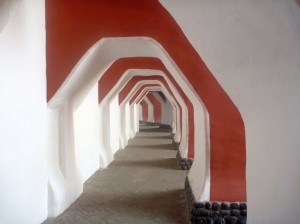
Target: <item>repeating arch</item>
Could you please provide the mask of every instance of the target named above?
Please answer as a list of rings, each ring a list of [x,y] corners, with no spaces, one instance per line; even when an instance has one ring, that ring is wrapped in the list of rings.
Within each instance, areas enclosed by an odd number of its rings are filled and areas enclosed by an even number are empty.
[[[169,86],[162,82],[158,80],[146,80],[148,79],[142,80],[141,78],[135,85],[128,94],[124,101],[120,105],[124,113],[121,113],[121,117],[126,117],[125,106],[129,107],[128,111],[132,111],[134,104],[139,103],[148,92],[151,88],[152,89],[157,87],[149,87],[149,85],[153,85],[155,84],[159,86],[164,89],[164,93],[168,95],[170,100],[175,106],[177,108],[176,117],[177,122],[176,126],[176,130],[174,138],[178,140],[180,138],[182,143],[181,148],[183,155],[187,150],[186,140],[187,136],[187,127],[180,128],[181,123],[186,124],[188,123],[185,121],[179,123],[178,121],[182,119],[185,120],[186,118],[186,110],[182,100],[176,91],[176,89],[171,90]],[[123,128],[128,126],[129,128],[130,124],[125,122],[126,118],[123,118]],[[183,110],[179,111],[178,107],[179,108],[184,108]],[[181,111],[185,113],[181,117]],[[126,134],[126,127],[124,130],[121,128]],[[128,128],[127,132],[129,132]]]
[[[216,168],[212,165],[210,170],[208,166],[207,167],[208,150],[209,150],[207,142],[208,141],[206,125],[208,125],[202,121],[207,121],[205,109],[201,101],[193,89],[184,77],[181,71],[163,48],[155,41],[149,38],[106,38],[101,40],[94,45],[79,62],[75,67],[68,78],[56,93],[49,103],[49,107],[56,108],[62,106],[69,105],[74,108],[78,107],[86,95],[87,93],[103,74],[106,69],[116,60],[123,57],[134,57],[138,56],[157,57],[162,61],[171,73],[181,84],[186,93],[191,96],[191,97],[194,102],[193,108],[198,112],[198,119],[195,119],[195,123],[200,129],[195,129],[195,134],[201,138],[195,139],[197,144],[200,146],[199,151],[203,162],[201,165],[203,174],[199,176],[199,166],[195,172],[192,168],[189,177],[195,185],[192,184],[192,188],[195,196],[201,200],[205,198],[209,198],[207,194],[207,178],[206,178],[208,170],[212,171]],[[228,179],[225,181],[224,177],[218,176],[221,173],[216,172],[218,178],[224,179],[223,184],[228,185]],[[110,53],[108,58],[104,56],[109,49]],[[235,195],[239,197],[241,195],[234,192],[231,196]],[[226,157],[226,154],[221,154],[217,157]],[[211,193],[212,188],[210,188],[210,198],[214,198]],[[237,183],[236,177],[232,182]],[[240,163],[233,163],[234,167]],[[217,184],[221,184],[220,180]],[[69,171],[72,166],[69,166]],[[198,157],[200,161],[202,160]]]
[[[180,127],[186,129],[188,128],[188,135],[189,136],[184,138],[179,147],[183,150],[180,152],[186,152],[185,148],[188,147],[188,154],[184,153],[182,155],[183,157],[187,157],[187,156],[192,158],[194,154],[194,128],[193,130],[194,124],[193,125],[194,120],[193,117],[189,117],[194,113],[189,111],[193,109],[194,108],[188,107],[186,100],[186,95],[182,96],[182,92],[181,90],[175,87],[178,87],[178,83],[176,86],[171,80],[167,79],[169,78],[164,72],[153,70],[155,72],[152,74],[161,74],[159,75],[152,75],[148,77],[138,76],[132,78],[122,90],[119,95],[119,103],[122,104],[124,98],[131,90],[132,92],[132,87],[137,83],[143,80],[155,81],[156,80],[160,81],[167,88],[169,92],[174,92],[176,89],[177,94],[175,95],[179,96],[176,98],[177,100],[180,95],[181,102],[176,101],[178,102],[180,106],[180,118],[181,124],[180,122]],[[187,131],[186,130],[182,130],[180,131],[186,133]],[[181,116],[185,116],[184,118]],[[173,90],[169,89],[172,88]]]
[[[211,189],[210,196],[211,200],[232,201],[246,201],[246,187],[245,166],[246,162],[245,147],[245,130],[243,121],[239,112],[231,100],[208,69],[198,54],[189,42],[176,22],[158,1],[137,0],[129,1],[118,1],[118,8],[113,1],[105,0],[96,2],[75,0],[70,8],[67,2],[56,0],[46,2],[47,28],[47,58],[48,100],[62,84],[76,63],[88,48],[98,40],[107,37],[120,37],[146,36],[157,40],[164,48],[175,63],[171,63],[167,67],[172,67],[170,73],[177,72],[184,74],[189,83],[183,88],[193,90],[198,97],[200,103],[195,110],[203,110],[203,105],[208,110],[210,121],[208,129],[210,130],[209,142],[205,142],[205,138],[199,137],[199,144],[203,143],[204,149],[209,144],[211,149]],[[207,119],[205,110],[195,116],[196,132],[200,126],[202,121]],[[104,58],[109,60],[112,51],[121,46],[115,45],[107,48]],[[147,48],[148,56],[152,54],[154,49]],[[206,135],[200,132],[196,136],[204,136]],[[73,18],[68,20],[61,21],[62,18]],[[69,41],[70,36],[75,37]],[[200,198],[196,192],[196,198]],[[198,191],[194,188],[193,193]]]
[[[115,63],[113,64],[112,65],[112,70],[110,70],[110,69],[105,72],[104,77],[103,75],[99,81],[99,83],[107,88],[108,90],[107,85],[112,90],[105,94],[102,94],[104,98],[102,100],[100,104],[101,105],[103,101],[107,101],[107,99],[112,99],[118,93],[119,89],[122,89],[121,93],[125,91],[122,90],[129,90],[132,91],[134,86],[131,84],[136,84],[129,81],[133,76],[138,75],[140,76],[140,78],[144,76],[144,79],[146,79],[146,76],[152,76],[152,74],[158,74],[167,78],[165,74],[162,72],[158,70],[146,69],[129,69],[126,71],[121,75],[121,71],[117,72],[114,68]],[[102,77],[105,78],[108,74],[109,76],[113,75],[118,76],[119,79],[117,83],[114,85],[110,83],[104,83],[102,82]],[[181,111],[177,114],[181,117],[176,119],[179,120],[180,118],[180,124],[177,123],[178,131],[176,132],[174,137],[176,141],[180,141],[180,135],[179,131],[182,126],[181,116],[182,112],[182,107],[182,106],[179,107]],[[128,134],[126,134],[126,131],[122,131],[125,133],[120,136],[124,136],[126,137],[121,137],[122,146],[126,145],[127,139],[126,141]],[[124,107],[121,107],[121,111],[123,111],[123,113],[121,113],[121,121],[125,123],[125,118],[123,118],[126,111]],[[126,88],[124,87],[127,82],[130,84],[130,88]],[[177,91],[175,87],[174,87],[172,85],[173,91]],[[181,100],[181,104],[183,104],[183,100]],[[171,83],[168,79],[169,84],[172,84]],[[115,71],[113,72],[108,72],[108,71]],[[143,73],[143,76],[139,75]],[[179,96],[179,93],[176,94]],[[123,126],[126,127],[126,124]],[[132,103],[131,101],[130,104]],[[129,134],[129,129],[128,132]]]

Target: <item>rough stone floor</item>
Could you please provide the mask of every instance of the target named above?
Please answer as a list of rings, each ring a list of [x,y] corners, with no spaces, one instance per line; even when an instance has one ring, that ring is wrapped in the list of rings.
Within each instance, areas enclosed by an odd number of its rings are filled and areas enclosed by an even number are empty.
[[[186,175],[185,171],[179,170],[176,163],[176,151],[172,149],[170,133],[167,129],[162,129],[155,126],[141,126],[141,130],[134,139],[130,141],[128,146],[123,150],[118,151],[115,156],[115,160],[105,169],[97,171],[84,185],[84,192],[66,211],[56,218],[48,219],[43,224],[74,223],[81,223],[134,224],[152,224],[156,223],[167,224],[184,224],[189,223],[188,213],[186,205],[184,189],[184,182]]]

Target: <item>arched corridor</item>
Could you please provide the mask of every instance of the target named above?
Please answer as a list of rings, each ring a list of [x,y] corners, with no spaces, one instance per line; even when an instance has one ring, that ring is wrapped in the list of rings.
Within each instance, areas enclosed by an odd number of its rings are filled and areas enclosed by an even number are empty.
[[[79,198],[64,212],[56,218],[50,218],[43,224],[59,224],[63,223],[82,224],[104,223],[111,224],[122,223],[169,224],[189,224],[189,218],[184,189],[184,184],[186,176],[186,171],[178,169],[176,158],[176,150],[173,148],[170,128],[161,128],[156,125],[142,125],[139,132],[129,143],[124,149],[116,153],[114,161],[105,169],[97,171],[91,178],[86,181],[83,192]]]
[[[115,203],[112,192],[127,190],[139,191],[136,187],[143,183],[141,175],[132,186],[127,175],[150,174],[158,165],[165,180],[171,180],[166,197],[180,195],[180,199],[175,202],[183,202],[181,193],[184,188],[189,219],[193,223],[205,222],[224,223],[247,222],[251,224],[298,223],[300,194],[299,151],[300,78],[299,74],[300,48],[300,0],[235,1],[199,0],[23,0],[0,0],[0,202],[0,224],[39,224],[63,214],[58,220],[64,220],[63,216],[76,211],[77,200],[93,195],[97,200],[97,205]],[[162,203],[166,210],[159,211],[158,204],[153,205],[155,213],[167,223],[179,221],[161,198],[164,193],[163,185],[153,185],[154,189],[160,188],[160,193],[125,197],[125,206],[134,215],[150,211],[150,203],[141,203],[152,198],[156,203]],[[168,134],[163,133],[155,139],[149,137],[151,129],[140,128],[139,122],[148,125],[159,125],[170,129]],[[140,156],[137,145],[152,143],[152,148],[140,147],[149,152],[149,158],[157,157],[158,161],[153,164],[145,159],[141,162],[133,161]],[[158,159],[160,150],[153,146],[155,141],[162,143],[163,152],[172,155],[165,165]],[[114,174],[109,171],[120,169],[115,174],[128,170],[127,174],[121,177],[122,184],[115,182]],[[189,172],[168,168],[175,157],[181,167]],[[110,214],[114,211],[107,206],[99,209]],[[119,204],[111,204],[119,211]],[[174,220],[166,220],[164,214]],[[152,181],[145,186],[152,187]],[[131,201],[143,204],[138,206]],[[216,220],[216,216],[225,220]]]

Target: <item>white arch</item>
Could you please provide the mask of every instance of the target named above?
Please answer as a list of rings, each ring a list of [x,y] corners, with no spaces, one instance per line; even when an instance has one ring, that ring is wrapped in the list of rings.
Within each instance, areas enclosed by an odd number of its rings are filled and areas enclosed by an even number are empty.
[[[180,119],[180,111],[178,106],[176,102],[173,98],[168,92],[168,91],[161,82],[162,81],[154,80],[145,80],[143,81],[139,81],[130,92],[120,106],[121,108],[121,122],[121,136],[122,140],[126,146],[128,140],[130,137],[130,122],[128,116],[126,116],[126,107],[130,107],[129,106],[128,102],[136,92],[142,85],[149,84],[157,84],[161,86],[168,97],[169,101],[173,103],[176,107],[177,121],[181,120]],[[184,101],[183,100],[180,95],[177,91],[178,90],[171,85],[170,84],[170,89],[172,90],[174,95],[180,104],[180,105],[182,109],[182,132],[180,137],[180,122],[177,122],[177,126],[175,126],[179,129],[177,130],[174,137],[175,141],[180,142],[181,142],[180,147],[181,152],[183,157],[186,157],[188,145],[187,146],[188,140],[187,142],[188,136],[188,125],[187,108]],[[148,88],[147,87],[138,95],[137,99],[143,95]],[[133,102],[136,103],[136,101]]]
[[[169,114],[173,114],[168,111],[169,110],[167,109],[171,107],[168,107],[168,106],[170,103],[168,99],[166,97],[166,101],[164,101],[162,97],[157,93],[159,92],[152,92],[152,94],[160,103],[162,107],[161,122],[162,124],[169,125],[172,127],[172,121],[171,123]]]
[[[145,103],[146,102],[148,106],[148,117],[147,122],[152,122],[153,124],[154,120],[154,108],[151,102],[146,95],[144,98]]]
[[[57,168],[52,168],[54,175],[49,178],[49,185],[57,189],[64,189],[59,191],[66,199],[64,202],[55,202],[51,203],[51,197],[49,201],[49,211],[52,207],[56,207],[56,214],[60,212],[80,195],[82,191],[82,185],[79,172],[77,171],[76,164],[74,157],[74,141],[73,112],[81,103],[88,93],[97,82],[110,65],[119,58],[136,57],[155,57],[160,59],[182,88],[193,104],[195,112],[198,116],[195,116],[195,135],[195,151],[194,164],[191,169],[188,176],[196,200],[209,200],[209,160],[209,135],[207,123],[208,121],[208,115],[204,105],[201,100],[176,64],[160,44],[151,38],[145,37],[128,37],[124,38],[103,38],[90,48],[79,61],[55,94],[48,103],[48,108],[59,110],[59,124],[60,122],[59,135],[63,140],[59,147],[59,156],[62,166]],[[61,167],[64,167],[64,178],[60,178],[61,174]],[[53,201],[56,195],[52,195]],[[59,205],[54,203],[60,203]]]
[[[178,121],[180,120],[180,113],[179,108],[175,100],[164,86],[160,84],[162,86],[160,87],[145,87],[142,92],[138,95],[134,102],[130,105],[129,104],[130,99],[131,99],[137,90],[141,88],[144,84],[158,84],[159,86],[159,82],[153,82],[140,81],[140,82],[136,84],[132,92],[129,93],[128,96],[123,102],[120,106],[122,111],[125,113],[121,113],[121,129],[122,133],[120,136],[122,139],[124,145],[126,145],[129,139],[135,135],[136,131],[138,131],[138,123],[137,116],[134,121],[127,118],[130,116],[126,116],[125,108],[128,107],[130,112],[135,114],[138,112],[134,112],[134,105],[139,104],[140,100],[138,103],[137,101],[140,97],[150,90],[160,90],[164,91],[164,92],[170,101],[174,106],[174,114],[171,115]],[[179,129],[176,133],[180,133]],[[133,127],[135,126],[136,128]]]
[[[137,75],[140,76],[152,76],[154,73],[156,76],[160,76],[163,77],[168,84],[174,95],[178,101],[178,102],[181,106],[183,111],[182,120],[183,118],[182,124],[186,127],[187,120],[186,116],[187,112],[187,107],[184,101],[178,91],[174,85],[163,71],[154,69],[128,69],[123,73],[118,81],[105,97],[103,99],[100,104],[101,108],[112,100],[120,91],[120,89],[124,87],[129,80],[133,77]],[[179,118],[180,120],[179,109],[178,111],[178,115],[176,124],[177,130],[174,137],[176,142],[181,142],[180,123]],[[127,144],[128,137],[124,137],[126,135],[124,130],[123,138],[127,139],[126,141],[125,139],[126,144],[122,143],[123,146]],[[107,135],[109,132],[105,131],[105,138],[109,138]],[[186,136],[186,132],[185,129],[183,135]],[[132,94],[133,93],[137,90],[132,90]],[[122,112],[126,110],[122,108]],[[105,115],[109,112],[105,111]],[[181,146],[185,146],[184,142]],[[128,97],[124,99],[129,99],[129,97]],[[105,120],[109,120],[107,117]],[[123,142],[125,141],[122,139],[121,141]],[[182,156],[185,157],[184,153]],[[176,101],[175,104],[177,105]],[[151,84],[150,81],[149,84]],[[123,119],[122,117],[121,120]]]
[[[118,81],[105,97],[103,99],[99,105],[101,125],[103,126],[100,131],[101,144],[103,149],[106,153],[103,153],[104,159],[103,158],[104,164],[100,167],[105,167],[113,160],[113,156],[115,149],[112,148],[109,142],[112,135],[120,135],[120,147],[123,148],[126,146],[128,141],[132,135],[130,134],[132,129],[130,129],[129,122],[130,111],[132,111],[131,105],[128,106],[122,107],[126,104],[121,104],[120,109],[115,108],[112,113],[109,108],[113,101],[115,104],[115,100],[118,94],[121,90],[132,77],[137,76],[152,76],[154,73],[156,76],[160,76],[165,79],[177,100],[182,108],[182,115],[183,133],[181,133],[180,124],[180,111],[178,106],[175,100],[169,102],[174,102],[176,110],[173,111],[177,113],[176,120],[176,124],[174,130],[175,135],[174,137],[175,141],[179,142],[181,141],[181,146],[180,146],[183,157],[186,157],[187,145],[186,146],[187,139],[181,140],[181,136],[186,136],[183,138],[187,138],[187,127],[188,123],[187,118],[187,110],[186,105],[184,101],[179,93],[176,88],[166,75],[165,73],[160,70],[150,69],[128,69],[123,73]],[[109,120],[113,119],[117,119],[116,114],[118,110],[120,110],[121,132],[115,127],[112,131]],[[129,100],[135,93],[139,87],[137,84],[132,90],[130,94],[127,96],[123,102],[129,102]],[[144,84],[163,84],[159,81],[149,80]],[[127,123],[123,123],[126,121],[127,119]],[[139,130],[135,128],[134,130]],[[127,118],[126,120],[125,115]]]
[[[172,104],[174,109],[173,108],[173,112],[172,116],[177,118],[178,121],[180,117],[180,113],[179,108],[174,98],[173,97],[164,86],[163,84],[159,83],[159,81],[153,81],[152,79],[152,82],[148,83],[144,81],[145,82],[140,81],[140,83],[137,83],[136,88],[139,89],[142,85],[149,84],[157,84],[161,86],[157,87],[145,87],[143,90],[130,106],[130,111],[135,114],[134,109],[135,108],[134,105],[136,105],[140,103],[142,99],[140,99],[146,92],[153,91],[161,91],[165,94],[168,99]],[[138,126],[138,123],[137,116],[135,120],[127,121],[127,123],[130,123],[132,132],[131,137],[133,137],[138,130],[139,129],[135,126]],[[182,139],[185,143],[186,142],[185,138],[187,138],[187,133],[184,129],[182,136],[183,136]],[[187,146],[183,146],[181,147],[185,150],[187,150]],[[123,104],[125,105],[127,104],[131,97]],[[183,119],[183,120],[187,118],[186,116],[181,118]]]
[[[149,84],[155,84],[160,85],[160,88],[156,87],[145,87],[144,89],[135,100],[132,104],[136,104],[140,103],[139,99],[147,92],[145,91],[154,90],[158,90],[156,91],[162,90],[169,100],[171,102],[175,105],[176,105],[178,104],[176,102],[168,91],[160,81],[156,80],[148,80],[146,81],[141,81],[135,85],[135,86],[125,99],[121,105],[121,106],[125,106],[135,93],[142,85]],[[181,102],[180,105],[182,108],[182,125],[181,130],[182,135],[180,139],[179,133],[180,135],[180,131],[176,132],[174,138],[176,142],[180,142],[180,151],[183,157],[186,157],[187,153],[188,145],[188,133],[187,110],[186,106],[184,102]],[[178,107],[177,105],[177,107],[177,114],[174,116],[177,116],[177,121],[181,120],[180,119],[180,111]],[[176,100],[183,101],[180,96]],[[180,122],[177,123],[178,127],[180,127]],[[123,114],[124,117],[127,114]],[[126,126],[126,123],[122,125]]]

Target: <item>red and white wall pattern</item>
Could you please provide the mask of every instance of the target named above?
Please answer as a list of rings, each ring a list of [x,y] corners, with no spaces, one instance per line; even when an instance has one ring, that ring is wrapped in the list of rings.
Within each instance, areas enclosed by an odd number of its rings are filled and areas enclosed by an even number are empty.
[[[299,170],[297,158],[299,158],[299,84],[299,64],[300,10],[298,1],[276,1],[268,0],[259,3],[250,1],[239,2],[230,0],[225,3],[205,0],[185,2],[178,0],[85,1],[79,0],[68,1],[54,0],[10,1],[6,0],[0,7],[0,100],[2,107],[0,114],[0,142],[1,186],[0,197],[4,202],[0,210],[0,223],[15,222],[41,223],[48,216],[56,216],[64,210],[81,194],[83,184],[98,168],[104,168],[113,160],[115,152],[125,146],[138,130],[138,121],[143,120],[170,125],[176,142],[180,142],[179,151],[182,158],[193,158],[194,162],[188,174],[188,178],[195,201],[247,201],[249,208],[248,219],[252,223],[298,222],[297,209],[289,209],[281,204],[297,207],[299,195]],[[284,208],[285,216],[281,215]]]

